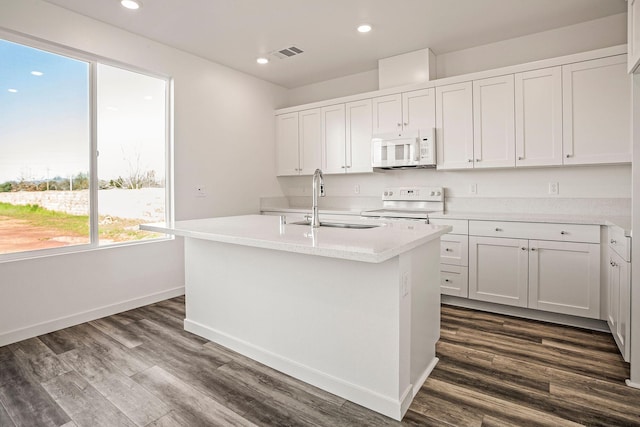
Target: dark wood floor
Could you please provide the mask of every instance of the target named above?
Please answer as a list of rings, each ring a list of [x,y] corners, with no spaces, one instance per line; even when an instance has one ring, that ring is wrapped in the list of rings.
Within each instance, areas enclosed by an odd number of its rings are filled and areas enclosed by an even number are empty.
[[[385,426],[390,425],[451,426],[554,426],[573,425],[640,426],[640,391],[624,386],[630,367],[622,361],[610,335],[446,306],[442,310],[442,335],[438,347],[439,363],[415,399],[403,422],[399,423],[298,381],[182,330],[184,298],[175,298],[166,301],[52,333],[0,348],[0,426],[165,426],[252,425],[275,426]]]

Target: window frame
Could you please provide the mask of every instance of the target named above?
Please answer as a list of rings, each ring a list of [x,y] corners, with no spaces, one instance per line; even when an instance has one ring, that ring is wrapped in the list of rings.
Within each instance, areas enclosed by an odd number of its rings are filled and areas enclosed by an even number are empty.
[[[44,249],[40,249],[0,254],[0,264],[5,262],[91,251],[109,249],[134,245],[162,242],[175,239],[174,235],[165,235],[161,237],[123,242],[100,244],[98,233],[99,218],[98,201],[99,184],[98,180],[97,99],[97,68],[98,63],[160,79],[165,81],[165,218],[165,222],[171,226],[174,222],[174,176],[173,172],[174,160],[174,109],[173,105],[174,83],[173,77],[120,61],[76,49],[53,42],[33,37],[5,29],[0,26],[0,39],[83,62],[88,63],[89,123],[89,242],[81,244]]]

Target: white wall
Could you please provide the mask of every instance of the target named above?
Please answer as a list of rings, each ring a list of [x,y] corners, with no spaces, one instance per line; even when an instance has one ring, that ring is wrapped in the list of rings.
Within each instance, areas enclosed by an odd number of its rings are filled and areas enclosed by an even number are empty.
[[[631,359],[630,380],[636,388],[640,388],[640,238],[637,232],[632,238],[631,289],[631,322],[630,329],[631,337],[630,341],[631,349]],[[633,159],[633,181],[632,230],[640,230],[640,110],[640,73],[633,74],[633,89],[632,96],[633,100],[632,117]]]
[[[462,50],[443,54],[437,56],[437,77],[441,78],[464,74],[545,59],[622,44],[626,44],[626,13],[622,13],[574,25]]]
[[[448,171],[439,171],[427,169],[391,171],[369,174],[337,175],[325,175],[325,190],[329,196],[365,196],[380,197],[382,189],[386,186],[418,185],[446,187],[448,197],[457,198],[464,197],[487,198],[543,198],[547,197],[566,198],[614,198],[627,199],[631,197],[631,165],[611,165],[606,166],[551,167],[543,168]],[[283,192],[288,196],[311,196],[311,177],[281,177],[280,181]],[[559,196],[548,195],[548,186],[550,182],[559,182]],[[469,184],[477,184],[477,196],[469,193]],[[355,194],[355,185],[359,186],[360,194]]]
[[[622,44],[626,44],[626,12],[570,26],[448,53],[436,52],[437,78],[441,78],[464,74],[545,59]],[[378,90],[378,75],[377,69],[288,90],[287,100],[280,107],[287,107],[371,91]]]
[[[259,212],[259,196],[281,193],[275,174],[273,109],[282,104],[286,91],[282,88],[219,65],[140,37],[39,0],[0,1],[0,28],[22,33],[173,77],[175,85],[175,219],[182,219]],[[183,293],[184,283],[183,242],[175,240],[88,251],[79,253],[0,263],[0,346],[9,342]],[[195,185],[205,185],[208,197],[195,198]]]

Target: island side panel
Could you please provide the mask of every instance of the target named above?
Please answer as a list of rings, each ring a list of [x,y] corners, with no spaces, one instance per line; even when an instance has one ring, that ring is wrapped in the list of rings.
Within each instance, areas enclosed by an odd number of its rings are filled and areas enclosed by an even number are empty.
[[[409,353],[408,342],[401,343],[400,331],[410,320],[401,321],[400,261],[398,256],[379,264],[360,262],[235,245],[191,238],[185,238],[186,312],[185,328],[302,380],[397,419],[402,416],[401,401],[410,389],[408,369],[401,361]],[[404,319],[411,318],[405,307]],[[401,376],[400,369],[408,372]]]
[[[408,254],[411,258],[412,272],[411,325],[411,382],[413,386],[413,397],[417,394],[424,382],[435,366],[438,360],[435,353],[436,344],[440,337],[440,268],[439,264],[440,254],[440,238],[416,249]]]

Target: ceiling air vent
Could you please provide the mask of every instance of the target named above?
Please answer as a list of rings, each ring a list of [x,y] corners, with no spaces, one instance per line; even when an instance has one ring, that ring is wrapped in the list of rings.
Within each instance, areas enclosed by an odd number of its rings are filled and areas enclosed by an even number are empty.
[[[292,46],[288,47],[271,52],[271,55],[279,59],[286,59],[300,54],[304,52],[303,50],[295,46]]]

